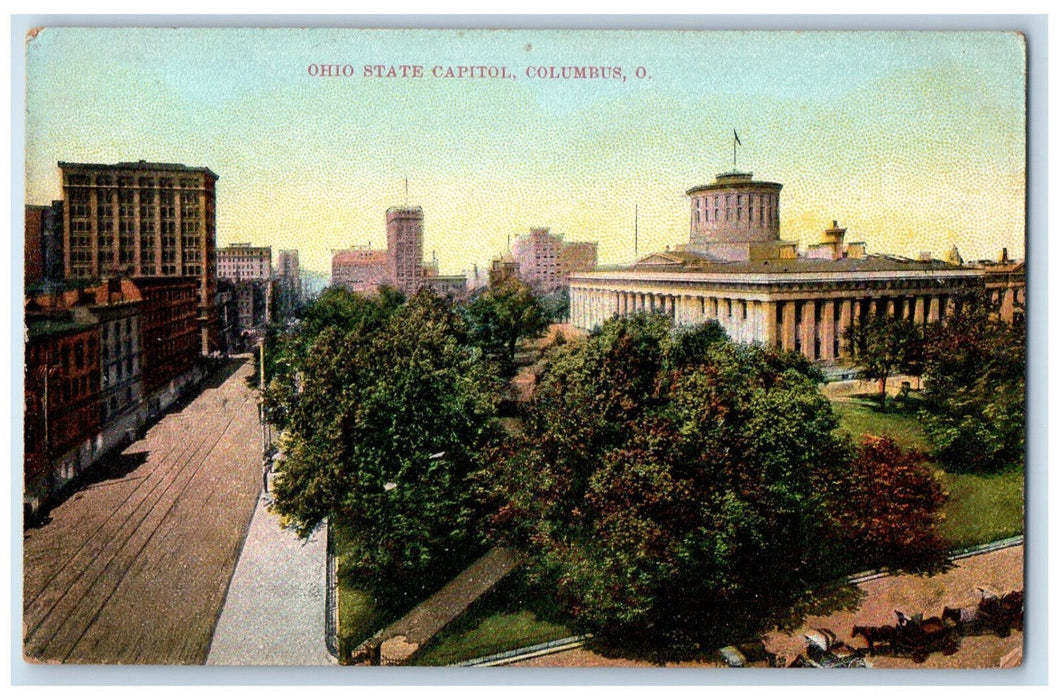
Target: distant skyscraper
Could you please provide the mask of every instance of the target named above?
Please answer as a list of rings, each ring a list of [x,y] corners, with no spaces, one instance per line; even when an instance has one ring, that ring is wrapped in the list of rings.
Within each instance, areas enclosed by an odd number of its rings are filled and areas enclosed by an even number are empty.
[[[299,264],[299,255],[297,250],[282,250],[278,253],[276,269],[278,305],[280,316],[287,319],[300,304],[302,291]]]
[[[423,211],[421,207],[391,207],[386,213],[387,249],[387,269],[388,277],[395,287],[407,295],[413,295],[421,285],[423,274]]]
[[[215,183],[219,177],[208,168],[142,161],[113,164],[59,163],[65,202],[63,233],[64,276],[73,279],[94,279],[121,274],[133,276],[190,277],[198,281],[198,324],[203,354],[217,348],[214,298],[216,287]]]

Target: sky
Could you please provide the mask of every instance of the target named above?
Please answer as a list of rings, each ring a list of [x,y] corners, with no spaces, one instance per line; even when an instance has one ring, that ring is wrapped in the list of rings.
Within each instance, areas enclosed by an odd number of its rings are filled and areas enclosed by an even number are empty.
[[[546,227],[572,241],[598,241],[601,265],[634,260],[634,228],[638,228],[640,255],[688,242],[690,211],[686,191],[732,169],[733,131],[738,131],[737,168],[781,184],[781,237],[807,247],[835,220],[872,251],[914,256],[925,250],[940,258],[955,244],[965,259],[996,258],[1004,246],[1017,259],[1025,250],[1025,47],[1019,34],[991,32],[791,32],[459,30],[46,28],[27,42],[26,203],[41,204],[61,197],[57,161],[113,163],[140,159],[208,167],[217,174],[217,244],[244,242],[299,250],[302,268],[329,273],[331,251],[359,244],[385,248],[385,209],[406,203],[424,208],[424,256],[436,255],[443,275],[484,267],[531,227]],[[620,67],[623,79],[540,78],[565,66]],[[501,79],[434,77],[451,66],[492,66],[507,72]],[[365,78],[365,66],[422,66],[423,77]],[[322,76],[322,65],[339,65],[339,77]]]

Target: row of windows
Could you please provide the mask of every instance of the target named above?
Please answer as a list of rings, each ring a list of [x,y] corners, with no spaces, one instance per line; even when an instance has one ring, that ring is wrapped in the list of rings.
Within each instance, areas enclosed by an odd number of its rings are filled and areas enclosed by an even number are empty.
[[[775,223],[777,212],[777,198],[773,196],[766,197],[755,195],[751,195],[746,197],[747,203],[748,221],[753,222],[755,218],[755,202],[762,203],[757,209],[759,223]],[[695,198],[695,222],[711,221],[709,197]],[[744,208],[744,196],[740,194],[735,196],[735,221],[742,221]],[[727,193],[724,197],[724,221],[732,221],[732,195]],[[721,221],[720,195],[713,197],[713,222]]]
[[[134,178],[130,176],[120,176],[115,178],[108,174],[100,174],[95,177],[95,185],[99,187],[113,187],[116,181],[117,187],[130,188],[134,186]],[[139,177],[137,182],[139,187],[143,188],[156,187],[171,188],[175,187],[174,179],[167,177],[161,177],[156,180],[152,177]],[[69,174],[68,179],[68,185],[82,187],[93,185],[91,176],[84,174]],[[200,188],[200,181],[193,178],[180,178],[179,183],[180,187],[186,189]]]

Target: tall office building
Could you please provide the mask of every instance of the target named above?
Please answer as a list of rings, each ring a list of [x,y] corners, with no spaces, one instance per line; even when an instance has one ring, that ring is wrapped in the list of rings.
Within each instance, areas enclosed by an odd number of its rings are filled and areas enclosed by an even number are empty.
[[[215,304],[216,280],[215,186],[218,176],[207,168],[142,161],[111,164],[59,163],[65,203],[62,247],[65,276],[69,279],[97,279],[121,274],[137,277],[188,277],[197,280],[197,321],[202,354],[217,349]]]
[[[423,211],[421,207],[391,207],[386,213],[387,249],[387,271],[389,279],[397,289],[410,296],[415,293],[422,283],[423,273]]]
[[[598,243],[594,242],[565,242],[562,235],[551,234],[548,228],[532,228],[529,233],[516,238],[512,247],[512,256],[518,267],[518,275],[527,283],[542,292],[549,292],[568,285],[571,273],[590,271],[596,268]]]
[[[235,281],[246,280],[269,280],[272,276],[272,251],[270,246],[254,246],[249,243],[232,243],[228,247],[217,249],[217,277]]]
[[[297,250],[279,250],[276,267],[277,293],[277,306],[281,317],[285,319],[290,317],[301,302],[301,284],[299,264],[299,254]]]

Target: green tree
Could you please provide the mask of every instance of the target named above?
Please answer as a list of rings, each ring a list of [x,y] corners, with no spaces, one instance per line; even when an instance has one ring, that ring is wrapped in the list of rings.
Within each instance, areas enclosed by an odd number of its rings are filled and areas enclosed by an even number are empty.
[[[531,579],[556,594],[583,627],[624,646],[663,646],[671,651],[760,631],[787,613],[793,600],[835,572],[839,543],[837,522],[832,513],[834,474],[848,468],[851,446],[833,433],[836,423],[828,402],[816,388],[821,375],[800,356],[768,348],[731,344],[716,327],[673,331],[664,315],[636,315],[606,322],[584,342],[566,344],[545,367],[538,390],[526,413],[524,435],[495,457],[495,534],[525,546],[532,555],[527,566]]]
[[[313,303],[306,308],[304,316],[292,332],[283,332],[276,326],[269,327],[265,340],[266,388],[264,394],[265,402],[271,422],[282,430],[287,427],[291,416],[300,417],[304,423],[306,413],[297,411],[301,401],[302,381],[306,366],[314,362],[316,353],[327,350],[335,341],[335,336],[369,337],[378,330],[394,315],[404,302],[404,296],[398,291],[385,287],[377,294],[370,297],[352,293],[342,287],[330,287],[322,292]],[[254,371],[249,381],[254,388],[258,387],[260,352],[254,352]],[[325,332],[330,333],[318,349],[316,344]],[[307,423],[302,429],[312,428]]]
[[[885,408],[887,378],[898,372],[920,373],[922,366],[923,339],[921,326],[910,319],[903,319],[885,315],[862,317],[859,322],[852,324],[847,328],[844,339],[847,350],[853,357],[864,378],[879,381],[880,390],[879,397],[880,408]]]
[[[288,415],[286,458],[274,485],[275,508],[307,536],[323,518],[331,518],[355,536],[346,556],[356,575],[374,582],[377,593],[393,602],[395,597],[421,595],[435,588],[478,551],[480,541],[475,473],[481,469],[484,450],[498,438],[495,417],[501,389],[476,350],[469,349],[464,322],[430,291],[424,290],[376,322],[366,313],[347,332],[332,324],[310,339],[298,366],[299,384]]]
[[[1008,324],[990,316],[984,303],[964,304],[960,312],[950,315],[943,323],[931,324],[926,335],[924,396],[927,408],[920,413],[936,459],[949,471],[989,473],[1020,463],[1024,459],[1025,409],[1025,328],[1020,324]]]
[[[529,285],[515,278],[509,278],[487,289],[469,302],[464,308],[464,313],[469,329],[469,341],[481,348],[490,356],[499,360],[504,374],[513,374],[515,353],[519,339],[539,337],[553,320],[545,306]]]

